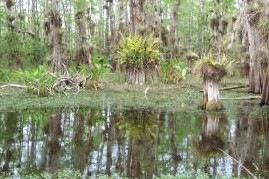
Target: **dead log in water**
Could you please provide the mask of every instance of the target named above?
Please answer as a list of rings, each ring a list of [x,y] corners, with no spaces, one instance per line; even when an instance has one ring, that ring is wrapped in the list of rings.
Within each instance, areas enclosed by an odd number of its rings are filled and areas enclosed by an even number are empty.
[[[239,85],[235,86],[232,86],[220,88],[220,91],[230,90],[235,89],[246,88],[250,85]],[[203,90],[200,90],[200,92],[203,92]]]

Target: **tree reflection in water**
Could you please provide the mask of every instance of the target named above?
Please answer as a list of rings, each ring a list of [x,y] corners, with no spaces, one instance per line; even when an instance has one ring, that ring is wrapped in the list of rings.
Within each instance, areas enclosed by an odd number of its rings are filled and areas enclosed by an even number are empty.
[[[202,169],[213,176],[223,173],[227,175],[250,176],[231,157],[239,161],[258,176],[268,176],[269,158],[269,130],[268,115],[251,115],[251,110],[240,111],[235,119],[227,120],[226,114],[222,113],[205,112],[175,111],[158,110],[153,108],[144,108],[113,106],[107,103],[101,108],[97,107],[44,109],[38,110],[29,110],[21,112],[6,112],[0,114],[0,124],[2,128],[0,132],[0,177],[17,169],[24,173],[39,172],[55,172],[64,168],[79,170],[83,177],[89,176],[93,178],[100,174],[105,174],[118,177],[141,178],[151,178],[155,175],[166,174],[174,175],[188,171]]]
[[[230,155],[238,161],[233,163],[233,173],[238,176],[250,176],[250,171],[254,175],[261,177],[266,177],[265,178],[269,176],[268,164],[269,159],[268,155],[269,143],[269,123],[268,121],[269,117],[268,113],[268,109],[258,109],[258,111],[253,111],[250,113],[248,113],[249,109],[254,104],[249,104],[245,103],[244,107],[246,111],[243,110],[238,112],[238,119],[235,125],[235,135],[233,139],[230,143],[229,150],[230,148]]]
[[[199,159],[200,158],[201,158],[205,160],[204,167],[204,171],[208,173],[214,177],[217,173],[218,160],[223,156],[222,150],[225,150],[225,134],[227,134],[227,118],[225,114],[221,112],[212,112],[206,111],[202,116],[203,123],[202,130],[202,131],[198,138],[194,139],[193,141],[193,145],[196,150],[198,155],[200,155]]]
[[[47,129],[45,132],[46,136],[47,134],[47,139],[45,143],[47,150],[44,150],[43,156],[42,156],[44,163],[44,167],[48,169],[48,171],[53,173],[56,172],[59,167],[59,153],[61,148],[60,143],[60,139],[62,136],[61,119],[62,113],[62,109],[60,109],[58,110],[48,118],[47,123],[45,127]]]
[[[0,158],[1,164],[1,168],[0,172],[5,172],[9,171],[10,168],[19,167],[21,162],[16,159],[19,157],[20,153],[17,146],[15,145],[17,140],[21,138],[21,134],[18,138],[16,135],[17,133],[18,117],[18,113],[12,112],[8,113],[4,114],[6,115],[1,115],[1,153]]]
[[[141,178],[142,174],[146,178],[152,178],[154,173],[155,167],[155,163],[156,157],[155,159],[156,147],[156,140],[158,129],[158,117],[159,119],[158,111],[151,109],[140,109],[134,108],[136,109],[131,109],[127,110],[122,113],[122,119],[118,122],[118,126],[121,134],[121,132],[125,133],[128,140],[127,156],[126,167],[127,171],[127,176],[133,178]]]

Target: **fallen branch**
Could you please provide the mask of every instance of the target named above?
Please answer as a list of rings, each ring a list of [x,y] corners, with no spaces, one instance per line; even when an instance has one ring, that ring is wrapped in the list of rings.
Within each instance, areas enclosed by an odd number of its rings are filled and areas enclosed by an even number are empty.
[[[259,99],[262,97],[260,96],[245,96],[247,97],[242,97],[228,98],[220,98],[223,100],[250,100]]]
[[[14,84],[6,84],[8,85],[4,85],[0,86],[0,90],[1,89],[8,87],[22,88],[26,88],[28,87],[24,85]]]
[[[220,90],[224,91],[225,90],[236,89],[241,88],[245,88],[249,86],[250,85],[239,85],[237,86],[233,86],[221,88]]]
[[[229,90],[234,89],[245,88],[246,88],[250,85],[240,85],[236,86],[232,86],[228,87],[220,88],[220,91]],[[200,92],[203,92],[203,90],[200,90]]]
[[[67,90],[76,89],[78,91],[81,89],[79,88],[84,88],[86,85],[87,79],[88,78],[84,76],[79,74],[80,73],[77,73],[73,76],[61,76],[59,80],[58,80],[53,84],[52,89],[58,91],[63,91]]]

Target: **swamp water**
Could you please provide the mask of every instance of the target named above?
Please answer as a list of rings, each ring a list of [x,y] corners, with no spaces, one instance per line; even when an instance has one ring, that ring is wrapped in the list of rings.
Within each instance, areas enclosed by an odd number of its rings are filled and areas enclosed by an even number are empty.
[[[68,169],[78,171],[84,177],[94,178],[99,175],[110,175],[116,178],[124,177],[137,178],[150,178],[164,174],[175,175],[190,171],[201,171],[213,176],[221,175],[226,177],[237,176],[251,177],[251,173],[256,176],[264,177],[269,176],[267,172],[269,168],[269,123],[267,115],[252,115],[252,105],[247,103],[238,105],[234,110],[219,113],[180,109],[172,111],[141,107],[128,107],[113,105],[106,103],[101,107],[56,108],[33,110],[23,110],[19,112],[0,112],[0,176],[13,176],[14,178],[34,173],[39,174],[44,172],[53,173],[59,170]]]

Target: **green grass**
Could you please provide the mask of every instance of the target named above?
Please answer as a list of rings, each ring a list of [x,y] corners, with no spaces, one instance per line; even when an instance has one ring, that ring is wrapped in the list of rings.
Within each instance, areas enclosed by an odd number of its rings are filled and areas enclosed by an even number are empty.
[[[35,95],[27,93],[26,89],[10,88],[0,88],[0,111],[8,111],[28,109],[63,107],[90,106],[102,106],[105,101],[109,101],[113,105],[133,106],[140,107],[154,107],[152,108],[175,110],[179,109],[196,110],[199,103],[199,99],[203,97],[201,91],[202,86],[201,81],[193,80],[189,77],[179,85],[169,85],[160,83],[153,85],[130,85],[124,83],[122,74],[118,73],[112,73],[106,72],[103,76],[101,89],[95,90],[88,90],[84,89],[79,91],[80,92],[74,91],[68,92],[64,94],[56,93],[54,95],[46,97],[39,97]],[[238,104],[242,102],[242,100],[231,100],[229,98],[249,96],[246,89],[237,89],[233,90],[221,91],[221,97],[227,100],[222,100],[226,109],[230,110]],[[246,84],[246,79],[240,78],[225,78],[225,82],[222,82],[221,86],[232,86],[236,84]],[[258,100],[254,100],[250,102],[254,102],[258,107]],[[145,94],[146,89],[147,89],[147,93]]]
[[[62,107],[85,106],[101,106],[104,101],[108,101],[112,104],[122,105],[127,106],[148,107],[165,108],[173,108],[195,106],[196,102],[196,98],[192,98],[196,95],[199,96],[199,92],[196,93],[195,90],[191,89],[183,88],[179,86],[166,86],[162,85],[158,86],[132,86],[125,84],[120,85],[111,85],[107,86],[103,89],[99,90],[82,90],[78,93],[74,92],[75,93],[57,94],[47,97],[38,97],[34,95],[27,93],[26,90],[20,89],[6,89],[0,91],[0,111],[7,110],[15,110],[28,109],[50,107]],[[144,91],[148,88],[146,96]]]

